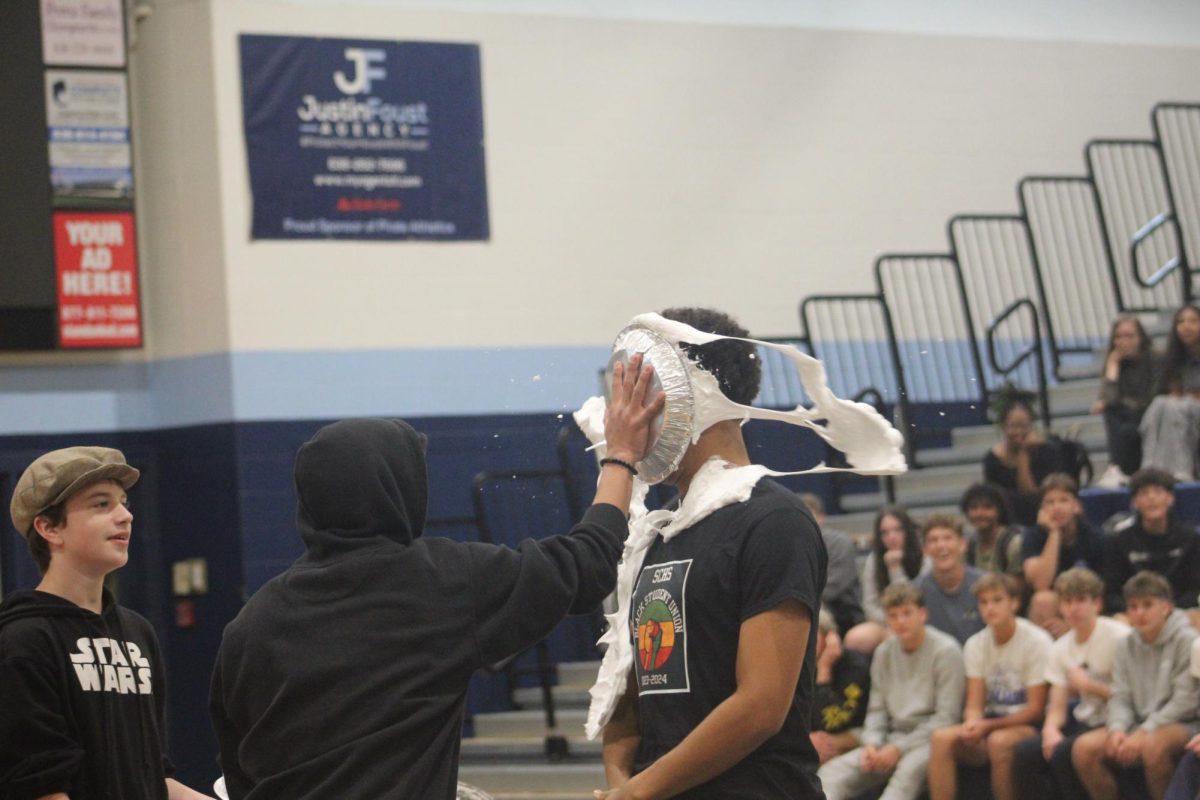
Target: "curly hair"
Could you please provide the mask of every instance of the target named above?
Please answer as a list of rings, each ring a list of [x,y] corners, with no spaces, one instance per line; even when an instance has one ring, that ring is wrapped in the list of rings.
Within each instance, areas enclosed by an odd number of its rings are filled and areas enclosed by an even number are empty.
[[[963,514],[967,514],[972,506],[983,504],[995,506],[999,513],[998,523],[1002,526],[1010,525],[1011,513],[1006,499],[1000,488],[990,483],[974,483],[966,489],[960,501],[960,509]]]
[[[680,344],[684,352],[702,368],[715,376],[722,391],[730,400],[743,405],[750,405],[758,393],[761,381],[762,368],[755,344],[743,341],[722,340],[702,345]],[[679,307],[662,310],[660,314],[665,318],[686,324],[703,332],[745,338],[749,338],[749,332],[727,314],[710,308]]]
[[[1129,492],[1131,497],[1135,497],[1143,489],[1149,486],[1156,486],[1173,493],[1175,486],[1175,480],[1173,475],[1165,470],[1153,467],[1147,467],[1136,472],[1129,478]]]

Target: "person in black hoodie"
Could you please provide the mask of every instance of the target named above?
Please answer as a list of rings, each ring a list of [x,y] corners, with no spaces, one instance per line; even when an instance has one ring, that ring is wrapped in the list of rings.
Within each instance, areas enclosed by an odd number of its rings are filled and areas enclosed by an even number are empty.
[[[547,635],[567,614],[591,611],[615,588],[617,562],[625,539],[634,463],[642,459],[649,445],[649,422],[663,409],[663,393],[645,403],[652,370],[636,355],[627,370],[617,364],[606,422],[607,450],[594,503],[568,534],[523,542],[516,548],[421,536],[427,501],[425,438],[402,420],[348,419],[325,427],[299,449],[296,459],[297,524],[307,552],[288,569],[262,587],[225,629],[212,680],[210,702],[226,786],[231,799],[435,800],[454,797],[466,690],[473,672],[528,648]]]
[[[147,619],[118,605],[103,585],[105,576],[127,563],[132,521],[124,493],[139,478],[139,471],[127,464],[121,451],[100,447],[73,447],[49,452],[33,462],[18,480],[10,506],[14,526],[26,539],[42,578],[36,590],[12,593],[0,607],[0,777],[0,796],[9,800],[88,800],[93,797],[126,800],[196,800],[204,797],[169,777],[174,770],[164,751],[164,675],[157,639]]]
[[[1175,607],[1186,610],[1195,626],[1200,617],[1196,609],[1200,592],[1200,536],[1194,528],[1178,520],[1172,512],[1175,480],[1170,473],[1156,468],[1145,468],[1134,473],[1130,480],[1130,492],[1135,513],[1116,525],[1112,536],[1107,537],[1105,557],[1106,612],[1112,614],[1125,612],[1125,605],[1121,590],[1127,580],[1139,571],[1148,570],[1164,576],[1169,582],[1174,592]]]

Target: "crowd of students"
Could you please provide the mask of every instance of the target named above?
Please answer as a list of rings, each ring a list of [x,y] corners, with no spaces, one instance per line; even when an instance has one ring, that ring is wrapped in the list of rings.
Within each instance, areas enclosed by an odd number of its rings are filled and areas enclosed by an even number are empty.
[[[640,528],[643,562],[626,574],[628,663],[616,669],[595,726],[604,734],[605,800],[647,797],[820,798],[844,798],[881,786],[885,798],[955,799],[960,765],[987,768],[996,800],[1018,796],[1197,798],[1200,781],[1200,644],[1200,537],[1173,516],[1174,471],[1144,466],[1128,479],[1135,513],[1103,533],[1087,523],[1071,476],[1042,470],[1030,443],[1031,415],[1005,417],[1006,444],[995,458],[1031,500],[1029,518],[1010,517],[1006,494],[990,483],[968,488],[959,515],[934,514],[920,524],[900,506],[879,512],[861,577],[849,537],[824,527],[817,499],[796,497],[751,463],[738,420],[720,420],[695,436],[669,481],[681,492],[670,529]],[[347,420],[324,427],[296,454],[297,525],[306,555],[259,591],[224,632],[209,700],[226,789],[232,799],[453,797],[467,684],[476,669],[514,655],[547,635],[565,613],[588,611],[616,586],[636,468],[649,449],[651,424],[667,398],[651,389],[654,371],[637,356],[615,365],[596,502],[569,533],[510,548],[421,537],[428,494],[423,436],[398,420]],[[43,576],[36,591],[12,593],[0,610],[0,796],[44,800],[108,797],[184,800],[206,797],[174,780],[163,742],[164,675],[157,641],[147,621],[117,604],[103,580],[127,561],[133,521],[124,497],[139,475],[115,449],[74,446],[40,456],[18,480],[9,511]],[[745,329],[711,309],[672,309],[663,314],[724,339],[693,353],[729,400],[746,405],[758,393],[761,368]],[[1162,414],[1190,420],[1200,394],[1200,309],[1181,309],[1164,373],[1183,399]],[[338,731],[336,742],[310,735],[320,727]]]
[[[823,762],[819,772],[828,799],[851,798],[882,786],[885,800],[929,796],[931,800],[953,800],[958,794],[959,765],[988,768],[993,797],[1125,798],[1196,800],[1200,786],[1200,613],[1200,534],[1173,516],[1174,477],[1162,469],[1137,470],[1130,479],[1133,513],[1101,533],[1084,518],[1074,480],[1055,472],[1042,479],[1034,527],[1010,523],[1005,496],[991,484],[976,484],[963,493],[960,516],[934,513],[919,526],[904,509],[890,505],[878,513],[863,570],[862,621],[846,626],[829,614],[821,617],[813,740]]]

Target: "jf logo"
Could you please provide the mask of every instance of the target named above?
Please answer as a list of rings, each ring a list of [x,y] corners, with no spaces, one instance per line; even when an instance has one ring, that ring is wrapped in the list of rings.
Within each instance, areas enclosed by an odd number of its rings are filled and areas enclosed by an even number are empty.
[[[335,84],[340,91],[348,95],[370,93],[372,80],[383,80],[386,76],[386,71],[383,67],[372,65],[386,60],[386,52],[381,49],[369,49],[352,47],[345,49],[344,54],[347,61],[351,62],[354,68],[352,78],[348,78],[342,70],[336,71],[333,76]]]

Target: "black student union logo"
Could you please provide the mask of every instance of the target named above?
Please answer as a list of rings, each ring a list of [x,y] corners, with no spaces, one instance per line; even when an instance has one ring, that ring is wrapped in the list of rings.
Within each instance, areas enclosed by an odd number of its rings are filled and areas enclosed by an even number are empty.
[[[650,565],[643,568],[635,592],[632,626],[636,641],[638,689],[640,694],[675,692],[689,691],[686,645],[685,600],[686,579],[692,563],[691,559]]]

